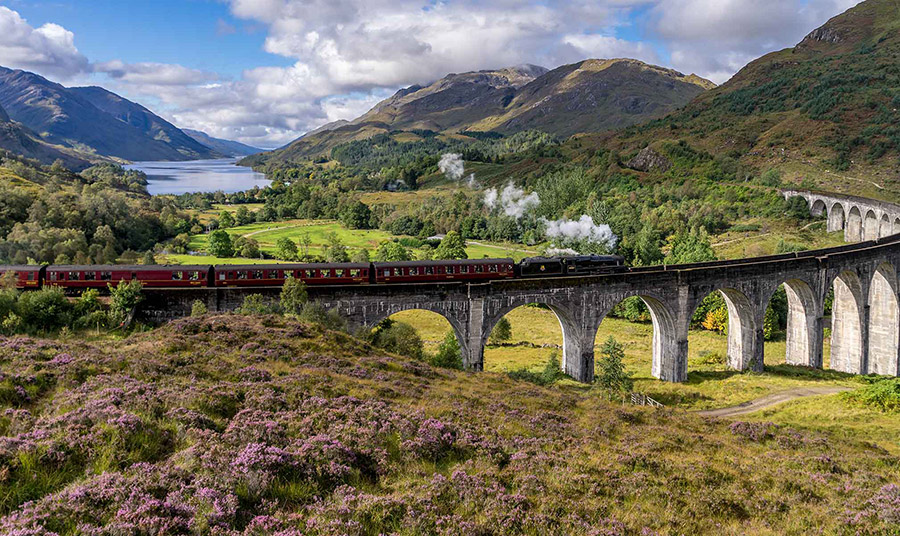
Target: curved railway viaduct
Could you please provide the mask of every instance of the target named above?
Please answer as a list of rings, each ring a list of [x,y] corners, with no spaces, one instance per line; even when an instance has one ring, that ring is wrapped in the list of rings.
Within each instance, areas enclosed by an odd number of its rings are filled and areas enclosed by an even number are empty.
[[[900,265],[900,230],[900,206],[853,197],[785,190],[785,197],[801,196],[808,201],[813,214],[827,213],[829,230],[845,229],[848,239],[859,243],[828,249],[756,258],[685,265],[633,268],[628,272],[597,276],[495,281],[484,283],[446,283],[333,287],[309,287],[310,298],[341,312],[355,329],[371,327],[396,312],[414,309],[433,311],[448,319],[458,338],[467,369],[483,370],[484,347],[494,326],[507,313],[525,304],[544,304],[557,314],[563,333],[563,367],[570,376],[582,382],[592,382],[594,371],[594,340],[600,325],[612,308],[627,297],[638,296],[648,305],[653,323],[652,374],[660,380],[678,382],[687,380],[688,328],[694,311],[708,294],[719,291],[724,297],[729,312],[727,364],[731,369],[763,371],[763,320],[771,295],[784,284],[788,300],[786,363],[817,368],[823,367],[824,308],[827,295],[834,289],[830,368],[850,373],[900,375],[900,307],[897,270]],[[148,291],[143,316],[159,320],[187,315],[194,300],[205,300],[209,311],[232,311],[250,293],[278,294],[279,288],[260,289],[192,289],[180,291]],[[865,241],[860,242],[853,214],[860,214]],[[878,225],[877,233],[869,223],[871,214]],[[838,221],[840,210],[852,217]]]

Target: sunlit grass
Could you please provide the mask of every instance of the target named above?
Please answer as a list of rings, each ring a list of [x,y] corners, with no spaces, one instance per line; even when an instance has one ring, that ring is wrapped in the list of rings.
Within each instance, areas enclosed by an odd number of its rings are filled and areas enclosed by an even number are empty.
[[[735,405],[777,392],[793,388],[814,385],[832,385],[851,386],[860,385],[858,377],[828,370],[820,371],[784,365],[785,341],[774,341],[765,343],[766,371],[761,373],[731,371],[726,366],[727,336],[702,330],[689,332],[688,381],[680,384],[659,381],[652,377],[652,323],[632,323],[621,319],[607,318],[602,323],[595,339],[595,355],[599,357],[600,346],[611,335],[624,346],[626,366],[635,379],[635,390],[645,393],[668,405],[696,409],[705,409]],[[491,372],[503,372],[524,368],[534,371],[541,370],[551,355],[562,356],[562,332],[555,314],[549,310],[536,307],[520,307],[506,315],[512,326],[512,339],[504,345],[488,345],[485,350],[484,370]],[[449,323],[436,313],[415,310],[396,314],[391,318],[412,324],[425,342],[427,351],[433,351],[451,328]],[[830,344],[826,338],[824,352],[827,367]]]

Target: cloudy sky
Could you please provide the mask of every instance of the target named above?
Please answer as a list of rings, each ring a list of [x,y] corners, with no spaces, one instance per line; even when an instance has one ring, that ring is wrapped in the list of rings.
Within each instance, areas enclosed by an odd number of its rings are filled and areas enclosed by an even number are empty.
[[[99,85],[138,101],[179,125],[266,148],[277,147],[326,122],[356,117],[400,87],[432,81],[450,73],[531,63],[550,68],[587,58],[632,57],[723,82],[751,60],[767,52],[790,46],[833,16],[856,4],[858,0],[235,0],[0,0],[0,65],[33,71],[66,85]]]

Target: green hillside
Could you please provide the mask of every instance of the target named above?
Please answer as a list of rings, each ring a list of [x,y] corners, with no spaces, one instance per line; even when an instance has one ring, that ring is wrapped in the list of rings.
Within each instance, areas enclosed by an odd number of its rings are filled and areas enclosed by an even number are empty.
[[[755,169],[779,168],[791,182],[808,180],[821,189],[900,200],[900,126],[900,3],[896,0],[867,0],[815,30],[794,48],[774,52],[750,63],[728,82],[698,97],[682,110],[649,125],[626,130],[624,134],[583,140],[587,144],[613,148],[632,155],[644,147],[668,140],[683,140],[714,155],[727,156]]]

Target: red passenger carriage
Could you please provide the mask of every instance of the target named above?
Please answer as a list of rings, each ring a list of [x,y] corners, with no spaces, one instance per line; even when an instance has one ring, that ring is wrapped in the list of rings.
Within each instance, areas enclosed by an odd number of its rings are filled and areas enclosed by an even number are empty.
[[[116,285],[121,281],[139,280],[144,287],[152,288],[191,287],[204,287],[209,285],[213,266],[205,265],[105,265],[75,266],[53,265],[46,268],[44,285],[76,289],[81,288],[106,288],[108,284]]]
[[[34,288],[39,288],[40,284],[40,277],[43,267],[38,265],[7,265],[5,266],[0,266],[0,277],[4,276],[7,272],[12,272],[14,275],[16,287],[21,289]]]
[[[288,277],[301,279],[306,285],[333,285],[364,284],[369,283],[370,271],[370,264],[364,263],[335,263],[331,264],[293,264],[255,265],[217,265],[214,269],[215,287],[265,286],[282,286]]]
[[[375,271],[375,282],[380,283],[436,282],[449,281],[494,280],[514,277],[515,262],[511,258],[498,259],[443,260],[433,261],[414,261],[383,263],[372,263]]]

